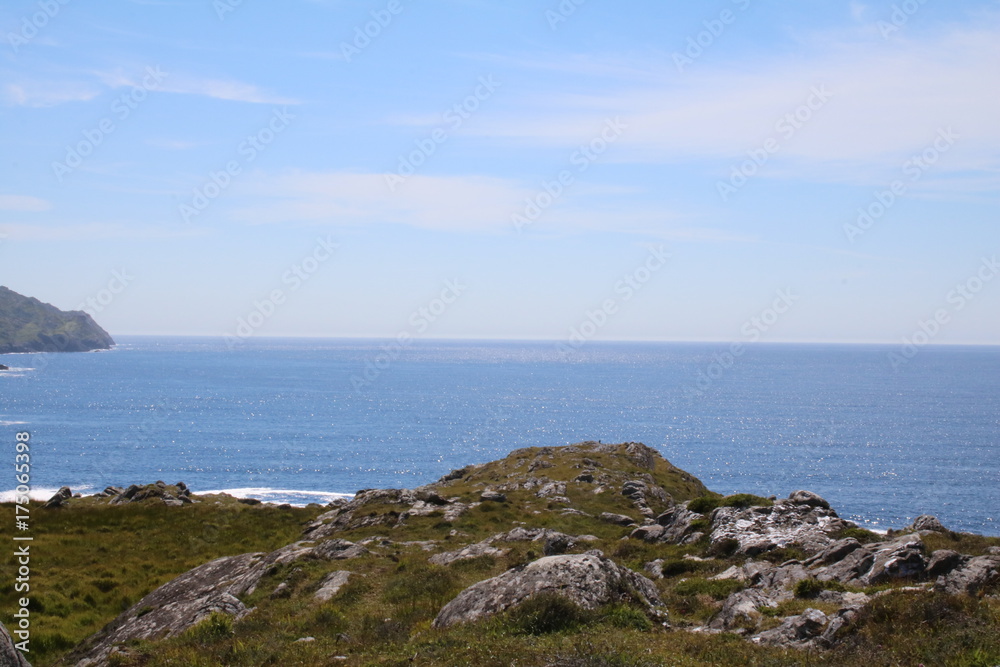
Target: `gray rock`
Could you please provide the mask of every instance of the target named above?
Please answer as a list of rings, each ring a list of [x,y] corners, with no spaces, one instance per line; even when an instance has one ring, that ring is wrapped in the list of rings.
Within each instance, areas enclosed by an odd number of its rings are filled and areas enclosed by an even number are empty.
[[[333,539],[321,543],[316,546],[311,548],[309,555],[313,557],[328,560],[342,560],[360,557],[370,552],[364,547],[342,539]]]
[[[486,556],[502,557],[507,551],[496,548],[485,542],[480,542],[455,551],[445,552],[433,555],[429,558],[429,562],[436,565],[449,565],[458,561],[471,559]]]
[[[933,532],[940,532],[945,533],[949,532],[937,518],[931,515],[919,515],[908,528],[916,532],[926,531]]]
[[[480,501],[485,502],[497,502],[502,503],[507,501],[506,495],[500,492],[491,490],[485,490],[480,497]]]
[[[594,477],[592,473],[587,472],[579,475],[573,481],[584,483],[594,483]]]
[[[31,667],[29,663],[24,657],[22,653],[15,648],[15,642],[2,623],[0,623],[0,664],[4,667]]]
[[[877,585],[895,579],[901,578],[920,577],[924,572],[927,562],[923,556],[924,546],[921,540],[904,540],[897,542],[891,543],[875,553],[875,558],[871,569],[863,578],[865,585]]]
[[[751,560],[740,566],[733,566],[722,572],[710,578],[714,580],[732,579],[753,584],[758,581],[763,573],[775,568],[775,566],[765,561],[755,561]]]
[[[766,607],[777,608],[777,603],[764,592],[756,589],[745,589],[731,594],[726,600],[722,608],[712,619],[709,624],[709,628],[720,630],[731,630],[746,621],[756,622],[759,615],[759,608]]]
[[[700,514],[690,511],[683,505],[675,505],[656,517],[656,523],[663,526],[665,530],[657,539],[665,543],[678,544],[683,542],[693,531],[692,522],[705,518]]]
[[[333,598],[348,581],[353,574],[351,571],[334,571],[329,574],[321,581],[320,586],[313,596],[316,601],[321,602],[325,602]]]
[[[821,611],[809,608],[799,615],[787,617],[778,628],[760,633],[752,638],[754,642],[769,645],[801,648],[807,646],[822,635],[829,622],[828,617]]]
[[[434,627],[441,628],[472,621],[501,612],[541,593],[551,593],[562,596],[586,609],[593,609],[631,597],[651,613],[661,613],[661,603],[655,586],[649,579],[600,556],[588,554],[546,556],[545,557],[469,587],[443,607],[433,623]]]
[[[892,541],[864,545],[851,551],[841,560],[828,566],[816,568],[813,574],[817,580],[824,581],[836,580],[846,585],[862,587],[884,583],[893,579],[923,576],[927,563],[923,555],[924,546],[917,535],[907,535]]]
[[[665,561],[662,559],[655,559],[655,560],[645,563],[643,568],[647,575],[653,579],[660,579],[664,577],[662,571]]]
[[[829,503],[819,495],[809,491],[799,490],[790,494],[788,500],[797,504],[804,504],[813,507],[820,507],[826,509],[830,509]]]
[[[667,529],[658,524],[654,524],[641,526],[632,531],[629,536],[630,539],[641,539],[647,542],[655,542],[662,541]]]
[[[966,563],[971,558],[952,550],[942,549],[933,552],[927,564],[926,573],[927,576],[933,578],[948,574],[958,567]]]
[[[599,517],[601,521],[621,526],[626,526],[635,525],[636,521],[632,518],[626,515],[603,512]]]
[[[369,552],[362,547],[346,540],[334,539],[315,545],[302,541],[291,544],[268,554],[251,553],[217,559],[193,569],[158,588],[137,602],[74,652],[74,659],[82,661],[89,660],[102,665],[115,645],[135,639],[158,639],[176,636],[214,613],[223,613],[239,619],[250,612],[238,598],[253,593],[260,581],[272,567],[308,558],[334,560],[357,557]]]
[[[566,482],[548,482],[537,491],[536,496],[540,498],[564,498],[566,493]]]
[[[49,509],[62,507],[66,501],[73,497],[72,491],[69,487],[63,486],[43,505],[43,508]]]
[[[103,664],[115,645],[136,639],[158,639],[176,636],[214,613],[225,613],[238,619],[250,612],[237,597],[252,590],[271,564],[263,553],[249,553],[236,556],[220,558],[193,569],[148,594],[89,639],[82,650],[73,657],[79,660],[90,660],[97,664]]]
[[[798,494],[800,502],[791,499],[780,501],[771,507],[720,507],[714,510],[711,517],[712,523],[711,541],[714,545],[724,540],[734,540],[738,543],[737,554],[753,556],[775,549],[796,546],[811,554],[824,551],[836,541],[830,536],[854,525],[839,518],[833,510],[817,505],[809,504]]]
[[[862,546],[858,540],[854,538],[845,538],[835,542],[823,551],[806,560],[804,564],[808,566],[819,565],[828,565],[839,562]]]
[[[1000,556],[990,554],[972,558],[946,575],[938,578],[933,590],[951,594],[964,593],[974,595],[991,585],[1000,583]]]

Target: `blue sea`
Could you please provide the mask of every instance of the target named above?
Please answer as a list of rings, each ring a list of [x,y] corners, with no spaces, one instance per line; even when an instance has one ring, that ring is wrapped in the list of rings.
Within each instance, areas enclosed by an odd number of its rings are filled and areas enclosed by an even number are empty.
[[[726,358],[727,345],[667,343],[588,343],[568,353],[551,342],[417,341],[403,348],[383,341],[328,339],[250,339],[231,348],[220,338],[123,337],[112,352],[12,355],[1,358],[13,370],[0,372],[0,433],[12,464],[16,432],[31,432],[34,494],[44,498],[62,484],[87,494],[112,485],[183,480],[196,492],[221,491],[277,502],[321,502],[368,487],[415,487],[465,464],[493,460],[518,447],[561,445],[586,440],[645,442],[719,492],[785,495],[800,488],[824,495],[842,515],[874,529],[900,528],[921,513],[933,513],[952,529],[997,534],[1000,499],[1000,347],[927,347],[894,368],[889,346],[755,345],[737,358]],[[12,471],[0,490],[15,486]]]

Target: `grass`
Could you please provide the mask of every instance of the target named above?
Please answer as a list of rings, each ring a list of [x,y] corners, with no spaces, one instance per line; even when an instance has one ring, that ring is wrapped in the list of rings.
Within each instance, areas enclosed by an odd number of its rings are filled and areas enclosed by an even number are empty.
[[[111,507],[90,499],[73,500],[69,509],[43,510],[38,502],[31,505],[31,604],[32,620],[31,661],[37,667],[45,665],[96,631],[153,589],[191,568],[221,556],[254,551],[269,551],[295,540],[303,522],[318,512],[300,509],[282,510],[267,506],[250,507],[230,500],[217,505],[210,501],[179,507],[165,507],[158,499]],[[11,585],[0,588],[0,607],[12,611],[19,596]],[[11,526],[14,521],[14,504],[1,504],[0,520]],[[14,560],[8,551],[2,560],[5,571],[14,571]]]
[[[857,623],[844,631],[844,644],[833,652],[804,652],[758,646],[732,634],[695,634],[681,628],[708,623],[729,595],[746,585],[734,580],[711,580],[712,575],[746,560],[719,554],[707,560],[686,560],[685,555],[710,556],[708,541],[680,546],[621,539],[629,530],[597,520],[600,511],[635,512],[618,483],[643,473],[633,462],[612,453],[595,453],[585,468],[613,477],[604,494],[592,493],[598,483],[571,482],[582,470],[570,460],[538,449],[521,451],[500,462],[471,469],[439,490],[443,496],[474,502],[484,486],[499,486],[540,458],[552,464],[530,474],[567,481],[567,495],[593,516],[564,515],[526,489],[507,490],[508,502],[479,505],[450,522],[437,515],[397,520],[406,507],[380,501],[362,508],[356,515],[381,522],[336,534],[352,541],[378,535],[390,541],[370,544],[370,555],[338,562],[304,560],[274,568],[242,602],[255,610],[240,621],[216,614],[169,641],[132,643],[109,661],[117,667],[312,665],[421,665],[637,667],[648,665],[864,665],[872,667],[925,664],[971,667],[1000,664],[1000,602],[988,597],[976,599],[893,591],[874,600]],[[294,541],[319,509],[282,510],[221,500],[170,509],[155,501],[112,507],[74,500],[68,509],[42,512],[34,506],[32,665],[56,665],[79,640],[100,628],[123,608],[171,577],[216,557],[250,551],[269,551]],[[584,610],[560,597],[542,596],[479,623],[436,629],[431,624],[441,607],[465,587],[541,557],[542,543],[504,543],[505,555],[480,557],[441,567],[428,563],[430,553],[405,541],[434,540],[440,551],[456,549],[517,525],[596,535],[599,541],[577,545],[576,552],[597,547],[620,564],[642,573],[645,563],[662,558],[664,578],[655,582],[668,611],[670,628],[625,601],[597,610]],[[814,607],[828,613],[836,608],[815,598],[823,590],[836,590],[836,585],[805,580],[794,588],[797,596],[761,613],[760,628],[775,627],[783,617]],[[704,498],[712,495],[662,462],[649,474],[671,485],[676,498]],[[330,601],[318,603],[312,595],[329,572],[346,569],[355,574]],[[945,535],[931,537],[927,548],[987,549],[992,539]],[[803,555],[793,548],[765,555],[780,562]],[[0,506],[0,521],[13,521],[12,505]],[[13,592],[3,589],[0,599],[6,609],[13,607]],[[282,596],[272,595],[281,582],[287,585]],[[733,503],[759,502],[731,496]]]

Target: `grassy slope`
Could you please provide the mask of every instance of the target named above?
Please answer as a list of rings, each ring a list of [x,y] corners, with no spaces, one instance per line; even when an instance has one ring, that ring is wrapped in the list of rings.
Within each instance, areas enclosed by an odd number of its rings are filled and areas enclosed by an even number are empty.
[[[295,540],[305,522],[318,511],[301,509],[281,510],[271,507],[248,507],[230,499],[219,505],[210,500],[177,508],[165,507],[157,498],[137,504],[110,507],[89,499],[73,500],[69,508],[43,511],[38,503],[31,506],[31,555],[32,665],[44,665],[99,629],[139,598],[176,576],[213,558],[253,551],[269,551]],[[18,594],[7,584],[0,591],[0,608],[9,627]],[[7,527],[14,524],[13,504],[0,504],[0,522]],[[12,549],[6,549],[2,562],[4,572],[15,571]]]
[[[543,555],[539,543],[514,543],[505,557],[484,557],[439,568],[428,563],[429,553],[410,540],[437,540],[439,551],[455,549],[520,524],[596,535],[601,541],[581,548],[599,548],[618,562],[638,570],[650,559],[664,558],[672,576],[657,582],[675,628],[705,623],[737,585],[707,579],[735,562],[721,557],[696,564],[682,558],[686,554],[707,555],[707,544],[662,546],[621,539],[630,529],[559,511],[565,507],[521,490],[508,492],[508,503],[483,503],[450,523],[437,514],[396,523],[403,506],[372,504],[356,512],[355,518],[384,519],[384,523],[345,531],[337,536],[355,541],[378,535],[388,539],[371,545],[372,555],[343,562],[302,561],[273,570],[245,602],[256,610],[237,624],[224,617],[210,620],[169,641],[132,645],[129,657],[116,658],[117,665],[478,665],[873,665],[992,665],[1000,662],[1000,604],[994,599],[949,598],[925,593],[897,592],[879,599],[838,652],[820,654],[757,647],[732,634],[703,635],[658,627],[628,605],[587,614],[550,600],[481,624],[437,630],[430,625],[439,608],[466,586]],[[50,555],[38,561],[39,597],[47,611],[36,619],[37,638],[58,634],[74,641],[113,618],[123,605],[178,573],[218,555],[278,547],[296,539],[302,521],[318,512],[204,503],[180,508],[143,507],[75,508],[36,516],[38,553]],[[579,460],[549,449],[551,467],[527,471],[539,450],[522,450],[501,461],[473,469],[436,489],[442,496],[476,500],[483,486],[532,475],[571,481],[580,471]],[[620,485],[596,496],[591,485],[569,483],[567,493],[575,507],[595,515],[603,511],[637,515],[630,501],[619,493]],[[652,474],[679,501],[706,493],[700,482],[660,461]],[[325,575],[340,568],[359,573],[331,602],[317,604],[311,597]],[[588,455],[606,471],[627,480],[646,471],[619,454]],[[934,547],[978,551],[1000,540],[981,538],[955,543],[942,536]],[[778,615],[796,614],[810,606],[830,611],[814,600],[793,600],[784,604]],[[51,665],[60,652],[54,645],[35,666]],[[286,596],[271,597],[282,581],[290,585]],[[777,616],[762,619],[766,628],[779,624]],[[9,595],[0,601],[9,609]]]

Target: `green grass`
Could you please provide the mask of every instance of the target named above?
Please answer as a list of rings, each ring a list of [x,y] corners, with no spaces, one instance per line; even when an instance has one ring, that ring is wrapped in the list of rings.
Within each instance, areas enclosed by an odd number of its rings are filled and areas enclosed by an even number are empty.
[[[230,500],[219,506],[210,501],[179,507],[165,507],[158,499],[111,507],[90,499],[72,500],[70,508],[44,511],[38,503],[31,504],[31,592],[32,628],[31,661],[37,667],[49,664],[58,656],[111,621],[114,617],[160,585],[194,567],[217,557],[255,551],[269,551],[296,540],[304,521],[318,513],[314,510],[280,510],[269,506],[249,507]],[[9,586],[0,589],[0,607],[7,610],[15,609],[15,600],[22,595]],[[14,505],[1,504],[0,520],[11,526],[14,521]],[[14,562],[9,549],[2,560],[5,571],[13,571]]]
[[[111,661],[117,667],[312,665],[476,665],[631,667],[650,665],[865,665],[869,667],[927,664],[967,667],[1000,664],[1000,602],[990,598],[975,599],[893,591],[873,601],[858,623],[845,629],[843,646],[832,652],[803,652],[758,646],[732,634],[708,635],[685,632],[683,628],[707,623],[743,583],[709,577],[746,559],[718,556],[701,562],[683,558],[687,555],[710,556],[708,541],[681,546],[620,539],[629,531],[595,518],[601,511],[635,512],[618,483],[643,473],[620,454],[594,453],[595,475],[616,475],[605,493],[593,495],[594,483],[568,483],[567,494],[594,516],[564,515],[528,490],[507,491],[508,503],[481,505],[450,522],[441,516],[413,517],[398,525],[404,506],[381,502],[361,508],[355,517],[385,517],[379,524],[336,534],[352,541],[380,534],[391,542],[370,544],[371,554],[345,562],[305,560],[273,568],[243,602],[255,610],[240,621],[214,615],[171,640],[133,643]],[[76,644],[161,583],[217,556],[276,549],[298,539],[302,528],[320,510],[249,507],[232,501],[168,508],[154,500],[135,505],[100,507],[92,501],[72,501],[68,509],[44,512],[33,506],[33,624],[32,663],[38,667],[54,665]],[[517,525],[597,535],[598,542],[577,545],[575,552],[597,548],[622,565],[641,572],[645,563],[662,558],[665,577],[654,582],[669,613],[670,628],[624,600],[599,610],[584,610],[559,597],[543,596],[478,623],[436,630],[431,624],[441,607],[466,587],[542,556],[541,542],[497,544],[509,552],[462,561],[446,567],[430,565],[428,552],[406,541],[434,540],[440,551],[456,549]],[[497,486],[513,474],[524,474],[541,450],[522,450],[506,460],[471,470],[442,488],[441,495],[474,502],[485,485]],[[837,586],[808,581],[795,586],[797,597],[761,611],[760,628],[776,627],[783,617],[814,607],[829,613],[836,609],[814,597]],[[681,499],[713,496],[664,462],[651,473]],[[930,537],[928,547],[974,552],[995,543],[991,538],[944,535]],[[329,572],[345,569],[355,573],[333,599],[319,604],[312,595]],[[541,454],[553,463],[531,474],[572,481],[582,468],[557,454]],[[780,562],[803,555],[789,548],[764,555]],[[0,590],[0,604],[12,609],[13,592]],[[13,521],[12,505],[0,506],[0,521]],[[287,583],[284,596],[271,595],[279,583]],[[732,496],[734,506],[759,500]]]

